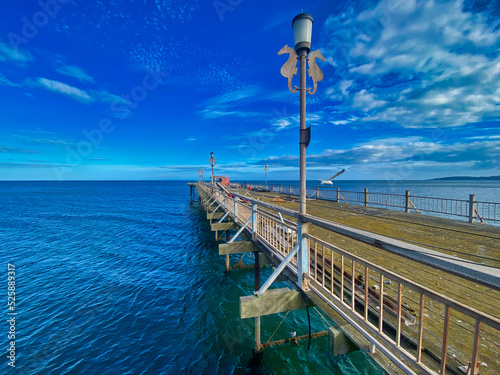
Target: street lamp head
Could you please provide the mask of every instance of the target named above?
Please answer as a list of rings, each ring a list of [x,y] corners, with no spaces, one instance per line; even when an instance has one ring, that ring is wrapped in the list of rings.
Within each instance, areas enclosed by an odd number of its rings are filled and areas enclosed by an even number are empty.
[[[214,152],[211,152],[210,155],[213,159],[214,156]]]
[[[294,17],[292,23],[292,25],[294,36],[295,51],[299,54],[299,51],[305,49],[308,54],[311,48],[311,40],[313,19],[312,15],[308,13],[301,13]]]
[[[268,171],[268,167],[267,162],[264,167],[265,171]]]

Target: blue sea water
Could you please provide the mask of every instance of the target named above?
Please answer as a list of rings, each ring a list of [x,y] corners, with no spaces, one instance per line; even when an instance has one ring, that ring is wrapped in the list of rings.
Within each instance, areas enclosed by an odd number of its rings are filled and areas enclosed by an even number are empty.
[[[253,320],[239,320],[238,297],[253,293],[253,270],[239,270],[224,274],[225,266],[204,213],[197,202],[190,203],[187,182],[163,181],[67,182],[0,182],[0,247],[3,291],[2,316],[0,373],[13,374],[280,374],[384,374],[365,353],[357,352],[335,358],[328,355],[328,337],[314,339],[309,352],[305,341],[300,346],[284,345],[266,350],[259,366],[252,364]],[[7,278],[9,264],[15,265],[15,358],[15,370],[8,366]],[[292,330],[299,335],[307,334],[307,316],[304,310],[289,314],[273,340],[287,338]],[[283,315],[262,317],[262,339],[267,340],[282,319]],[[311,308],[312,332],[326,329],[328,325]],[[267,268],[262,279],[271,273]]]

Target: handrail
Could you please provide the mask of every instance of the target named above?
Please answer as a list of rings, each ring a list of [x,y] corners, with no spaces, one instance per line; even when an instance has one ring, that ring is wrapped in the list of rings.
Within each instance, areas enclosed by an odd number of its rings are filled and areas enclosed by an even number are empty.
[[[344,201],[347,203],[355,203],[367,206],[405,210],[405,212],[421,212],[466,218],[472,223],[476,218],[483,222],[486,220],[491,222],[500,223],[500,202],[475,201],[475,194],[470,194],[468,199],[461,199],[432,197],[416,195],[411,195],[408,189],[405,194],[385,193],[379,193],[369,192],[367,188],[362,191],[356,191],[342,190],[338,187],[328,186],[306,186],[308,198],[316,195],[315,199],[338,201]],[[272,192],[280,193],[298,196],[299,185],[282,185],[268,185],[268,189]],[[261,184],[257,187],[263,187]]]
[[[252,199],[236,193],[232,193],[232,195],[245,199],[255,204],[277,211],[323,228],[366,243],[405,257],[423,264],[431,266],[472,281],[488,287],[500,288],[500,269],[495,268],[468,261],[451,255],[447,255],[416,245],[410,244],[381,235],[376,234],[366,231],[349,227],[335,222],[323,219],[308,214],[301,216],[299,212],[286,208]]]
[[[483,340],[487,340],[489,345],[498,346],[494,339],[500,330],[500,319],[431,289],[348,251],[309,234],[304,234],[303,238],[307,241],[308,255],[306,277],[310,284],[310,289],[345,318],[374,345],[387,354],[391,354],[387,347],[410,362],[423,373],[434,374],[438,373],[422,362],[422,354],[425,350],[423,328],[426,324],[424,311],[432,308],[425,303],[426,298],[444,305],[444,324],[438,329],[442,329],[442,344],[433,341],[433,350],[438,360],[441,375],[446,372],[448,353],[448,338],[450,334],[456,339],[457,333],[450,328],[451,311],[455,311],[473,319],[472,328],[473,340],[469,347],[472,353],[470,363],[471,373],[477,370],[480,347],[485,345]],[[252,238],[281,260],[288,259],[289,263],[282,265],[298,276],[298,259],[292,251],[298,244],[298,227],[283,222],[274,215],[267,213],[263,208],[287,215],[301,221],[404,257],[418,263],[441,270],[500,292],[500,269],[482,265],[388,237],[357,229],[310,215],[300,215],[297,211],[261,201],[223,189],[200,184],[199,186],[237,221],[249,223],[246,229],[252,234]],[[416,352],[403,348],[401,338],[408,334],[403,331],[402,320],[414,319],[409,323],[414,324],[415,318],[403,312],[403,286],[419,295],[417,332],[410,333],[416,335]],[[385,278],[394,281],[395,287],[396,299],[384,293]],[[369,272],[379,273],[379,292],[368,285],[373,279]],[[407,373],[415,373],[395,357],[391,356],[392,360]],[[369,319],[369,313],[379,315],[378,324]],[[355,277],[360,267],[364,268],[364,278]],[[393,332],[389,334],[384,324],[393,324]],[[242,205],[237,198],[246,199],[251,205]],[[362,303],[364,312],[360,313],[357,304]],[[352,271],[349,275],[345,273],[349,265]],[[462,356],[468,357],[470,352],[461,352]],[[393,308],[389,311],[387,303]],[[436,349],[436,345],[441,345],[440,349]],[[317,247],[322,248],[318,254]]]

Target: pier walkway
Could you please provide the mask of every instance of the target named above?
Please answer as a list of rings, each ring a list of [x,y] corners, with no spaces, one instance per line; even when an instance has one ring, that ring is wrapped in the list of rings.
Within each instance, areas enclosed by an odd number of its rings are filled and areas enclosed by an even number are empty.
[[[369,352],[389,373],[426,374],[500,374],[500,228],[428,217],[377,208],[355,206],[324,200],[308,200],[308,215],[298,215],[298,197],[273,192],[261,193],[226,189],[199,183],[190,185],[196,187],[216,235],[225,232],[226,243],[219,246],[219,253],[226,256],[226,269],[230,269],[229,254],[255,252],[256,278],[263,254],[276,270],[262,286],[256,281],[256,296],[241,297],[242,317],[256,317],[256,350],[260,349],[260,316],[285,310],[267,306],[256,315],[248,312],[248,306],[256,306],[260,309],[270,292],[279,290],[268,288],[280,273],[284,273],[296,284],[298,270],[297,251],[299,239],[297,220],[308,223],[307,240],[309,249],[306,274],[307,285],[301,291],[336,322],[357,346]]]

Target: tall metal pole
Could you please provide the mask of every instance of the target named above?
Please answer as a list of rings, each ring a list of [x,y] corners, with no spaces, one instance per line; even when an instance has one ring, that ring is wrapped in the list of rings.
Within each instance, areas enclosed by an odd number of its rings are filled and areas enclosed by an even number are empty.
[[[288,79],[288,88],[293,93],[300,91],[300,191],[300,206],[298,222],[298,238],[299,242],[298,261],[298,282],[300,287],[307,290],[307,280],[309,249],[308,239],[305,237],[308,231],[308,227],[305,216],[306,214],[306,149],[309,144],[310,138],[310,129],[306,127],[306,90],[312,95],[317,91],[317,82],[323,80],[324,76],[316,63],[316,58],[326,61],[319,49],[310,53],[313,18],[311,14],[307,13],[299,13],[292,21],[292,27],[294,34],[294,50],[286,45],[277,53],[281,55],[285,53],[290,54],[290,56],[286,63],[282,66],[280,71],[281,75]],[[300,87],[292,86],[292,81],[293,77],[297,72],[297,58],[300,62]],[[313,79],[313,88],[307,90],[306,83],[306,72]],[[307,62],[309,53],[309,70],[306,69],[306,60]]]
[[[265,188],[267,191],[267,177],[268,167],[267,162],[264,167],[265,173]]]
[[[302,49],[299,56],[300,62],[300,134],[301,132],[300,140],[300,214],[306,214],[306,148],[307,146],[304,142],[302,134],[306,129],[306,70],[307,50]]]
[[[300,215],[306,215],[306,146],[304,134],[306,130],[306,71],[307,49],[301,49],[299,53],[300,67],[300,152]],[[308,231],[308,225],[299,218],[298,224],[300,247],[299,245],[298,264],[298,285],[302,288],[306,289],[307,287],[303,274],[308,272],[308,241],[304,236]]]
[[[209,163],[211,166],[211,185],[214,186],[214,171],[213,173],[214,166],[216,163],[216,159],[213,152],[211,152],[211,157],[209,159]]]

